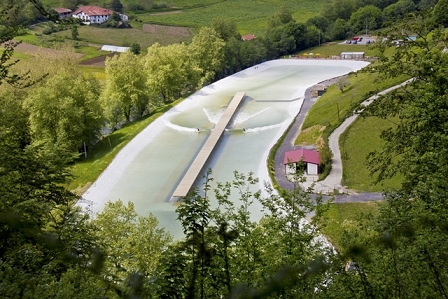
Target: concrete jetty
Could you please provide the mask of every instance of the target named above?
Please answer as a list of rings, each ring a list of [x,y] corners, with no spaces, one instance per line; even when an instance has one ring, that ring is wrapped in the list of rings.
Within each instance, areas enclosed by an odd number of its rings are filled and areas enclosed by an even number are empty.
[[[175,190],[172,196],[174,198],[185,197],[193,185],[214,149],[227,126],[240,104],[242,100],[245,95],[245,92],[237,92],[233,98],[222,116],[214,128],[212,132],[204,144],[176,189]]]

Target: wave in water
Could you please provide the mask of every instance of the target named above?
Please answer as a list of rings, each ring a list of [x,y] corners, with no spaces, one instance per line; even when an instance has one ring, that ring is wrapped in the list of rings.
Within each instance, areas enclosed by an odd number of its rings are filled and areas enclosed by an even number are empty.
[[[196,132],[196,133],[200,131],[198,128],[192,128],[180,126],[172,123],[170,121],[164,120],[166,126],[178,131],[185,132]]]
[[[242,111],[239,113],[238,114],[234,122],[234,124],[239,124],[244,122],[268,110],[269,108],[270,107],[266,108],[261,111],[253,113],[250,113]]]
[[[268,130],[280,127],[283,124],[281,123],[273,125],[272,125],[260,127],[252,128],[243,129],[244,132],[247,133],[254,133]]]
[[[269,107],[255,113],[243,112],[245,111],[238,112],[235,119],[232,123],[232,125],[243,123],[251,118],[252,118],[270,109]],[[207,117],[210,122],[216,125],[224,113],[225,111],[226,110],[222,109],[215,111],[211,111],[205,108],[203,108],[203,110]]]
[[[207,117],[210,123],[217,124],[220,119],[224,113],[226,111],[223,109],[215,111],[211,111],[205,108],[203,108],[203,110]]]

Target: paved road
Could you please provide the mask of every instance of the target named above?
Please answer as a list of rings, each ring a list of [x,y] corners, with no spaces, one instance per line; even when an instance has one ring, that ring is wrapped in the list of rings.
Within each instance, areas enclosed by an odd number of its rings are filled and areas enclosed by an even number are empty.
[[[339,137],[347,128],[351,124],[355,121],[358,115],[353,115],[345,120],[329,137],[329,147],[333,153],[332,164],[332,169],[329,175],[322,181],[316,182],[314,188],[315,192],[320,193],[329,193],[336,189],[346,194],[338,195],[335,200],[334,203],[353,202],[360,202],[383,199],[382,193],[369,193],[367,192],[358,194],[342,186],[342,163],[339,145]],[[293,184],[286,179],[284,172],[284,168],[283,161],[285,152],[300,148],[293,144],[300,130],[306,116],[309,110],[316,100],[311,95],[312,86],[306,90],[303,104],[292,125],[288,131],[284,140],[277,151],[275,158],[275,177],[280,187],[290,190],[293,188]],[[366,106],[379,96],[409,83],[413,79],[405,81],[401,84],[385,90],[371,97],[361,104]],[[342,77],[337,77],[321,82],[321,84],[330,85],[338,81]],[[303,186],[308,187],[313,181],[309,180]],[[325,196],[326,201],[333,197]]]

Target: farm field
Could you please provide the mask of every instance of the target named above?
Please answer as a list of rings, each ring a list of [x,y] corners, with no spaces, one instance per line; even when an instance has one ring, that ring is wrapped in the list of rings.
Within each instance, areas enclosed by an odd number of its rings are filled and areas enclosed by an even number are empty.
[[[139,43],[142,49],[146,49],[156,42],[158,42],[162,45],[166,45],[176,43],[189,41],[191,35],[186,35],[184,29],[177,34],[168,28],[158,26],[158,30],[151,32],[146,32],[142,30],[133,28],[116,29],[112,28],[102,28],[91,26],[80,26],[78,30],[79,34],[79,40],[89,43],[93,43],[101,45],[108,44],[119,46],[129,46],[133,43]],[[69,30],[58,32],[53,34],[67,38],[71,38],[71,31]]]
[[[193,9],[183,10],[182,13],[157,15],[145,14],[139,14],[137,18],[145,23],[153,23],[169,25],[192,27],[210,26],[213,20],[217,18],[223,18],[232,19],[237,23],[237,28],[242,34],[251,33],[261,33],[265,30],[268,18],[280,10],[284,5],[293,12],[293,16],[298,22],[303,22],[312,17],[318,15],[326,1],[321,0],[315,1],[284,1],[280,0],[274,1],[245,1],[229,0],[202,7],[198,7]]]

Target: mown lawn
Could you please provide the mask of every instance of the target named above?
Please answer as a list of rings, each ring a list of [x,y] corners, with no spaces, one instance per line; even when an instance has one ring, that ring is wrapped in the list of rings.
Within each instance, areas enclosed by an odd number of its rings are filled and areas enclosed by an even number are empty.
[[[373,192],[380,192],[388,188],[399,188],[402,181],[402,176],[397,176],[378,184],[374,184],[374,177],[371,176],[366,163],[366,158],[369,153],[375,150],[381,150],[384,143],[380,138],[380,132],[395,125],[390,121],[373,117],[359,118],[340,136],[340,144],[343,167],[343,184],[352,189]]]
[[[329,209],[326,213],[324,222],[325,226],[323,230],[323,233],[332,244],[338,249],[342,248],[342,238],[345,228],[354,222],[361,221],[361,216],[370,214],[377,215],[379,211],[379,206],[382,203],[373,201],[371,202],[343,203],[339,204],[332,204]],[[335,200],[337,203],[337,198]]]
[[[78,159],[71,168],[71,172],[74,178],[68,186],[68,189],[79,195],[83,194],[87,189],[99,176],[106,168],[110,164],[117,153],[140,132],[147,126],[182,100],[179,100],[160,108],[150,115],[144,118],[131,123],[114,132],[103,139],[94,146],[90,147],[87,159],[83,156]]]

